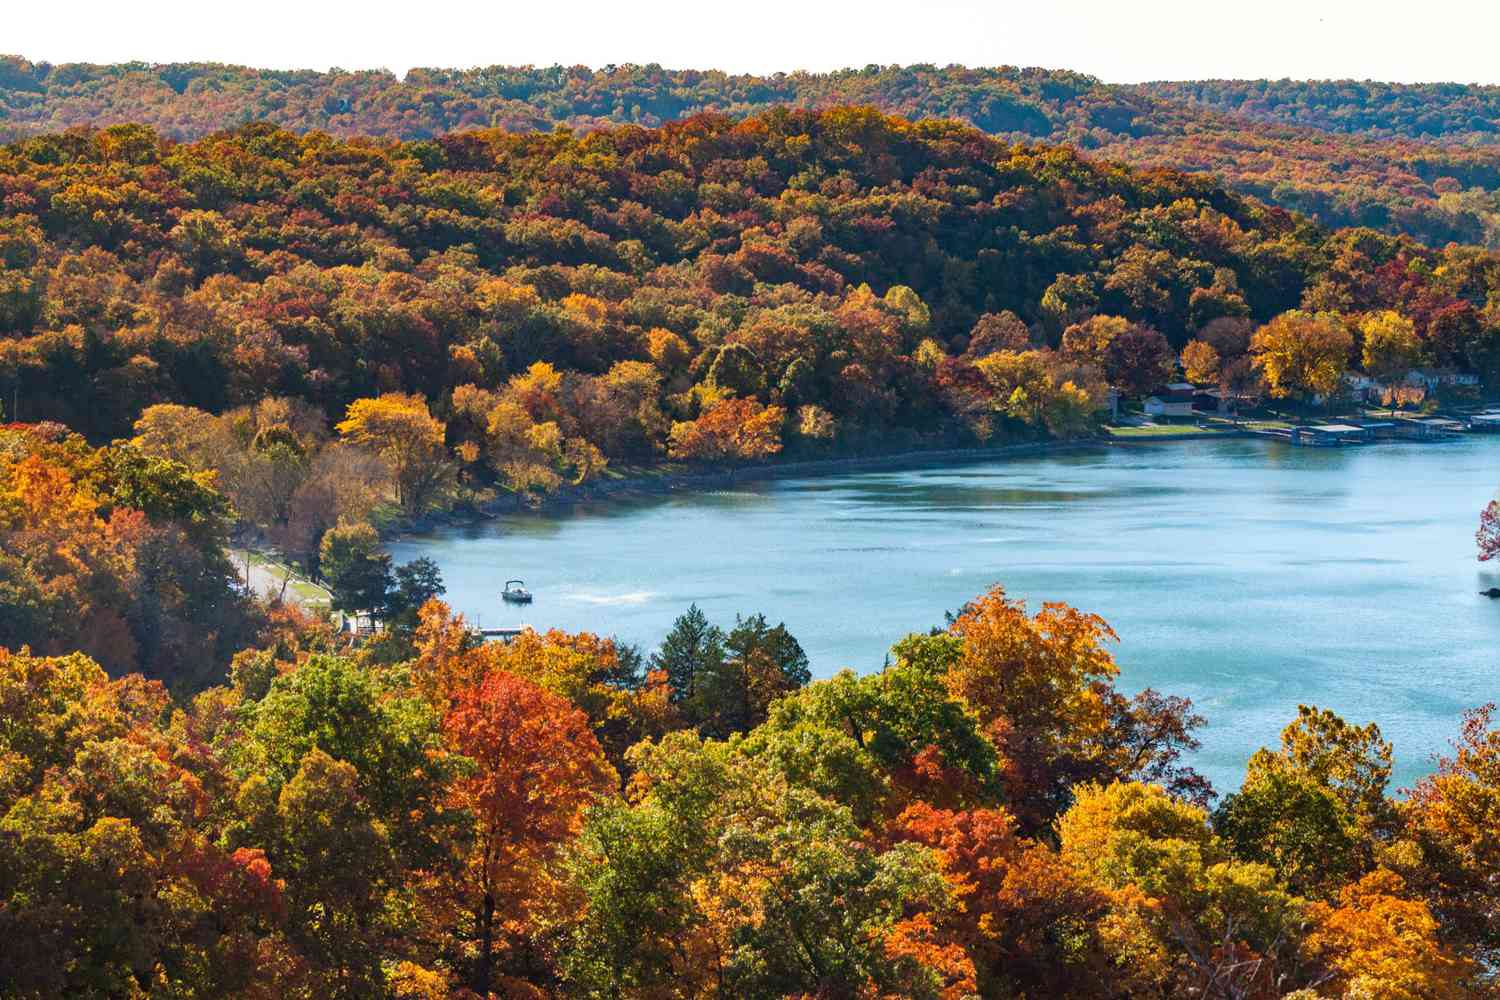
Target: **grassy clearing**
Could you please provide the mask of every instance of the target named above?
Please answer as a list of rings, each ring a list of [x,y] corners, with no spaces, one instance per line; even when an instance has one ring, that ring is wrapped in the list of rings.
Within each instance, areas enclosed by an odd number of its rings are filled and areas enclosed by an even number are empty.
[[[1105,428],[1111,438],[1146,438],[1190,435],[1213,436],[1227,432],[1227,428],[1201,427],[1189,424],[1177,425],[1143,425]]]

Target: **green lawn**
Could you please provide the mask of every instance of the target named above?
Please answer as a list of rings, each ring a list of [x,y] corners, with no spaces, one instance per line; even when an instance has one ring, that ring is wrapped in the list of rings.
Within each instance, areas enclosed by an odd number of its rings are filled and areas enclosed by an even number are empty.
[[[291,578],[287,584],[287,593],[295,602],[311,608],[330,606],[332,596],[326,589],[304,578],[297,570],[278,558],[272,553],[253,550],[237,549],[230,552],[231,559],[240,567],[244,567],[247,557],[251,566],[261,569],[272,575],[279,581],[291,569]]]
[[[1116,438],[1147,438],[1169,436],[1196,435],[1212,436],[1224,433],[1224,429],[1203,427],[1191,424],[1174,425],[1160,424],[1156,425],[1116,427],[1106,427],[1109,436]]]

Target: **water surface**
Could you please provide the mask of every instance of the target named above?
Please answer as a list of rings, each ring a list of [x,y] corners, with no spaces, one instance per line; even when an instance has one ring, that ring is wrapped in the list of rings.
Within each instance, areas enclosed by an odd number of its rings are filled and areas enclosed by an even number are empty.
[[[1195,763],[1221,788],[1237,787],[1247,755],[1274,738],[1301,702],[1332,708],[1352,721],[1376,720],[1397,748],[1397,783],[1410,783],[1456,733],[1463,709],[1500,697],[1495,651],[1500,634],[1500,604],[1476,593],[1500,581],[1473,557],[1477,513],[1500,485],[1500,435],[1440,444],[1381,444],[1360,448],[1316,449],[1245,439],[1155,444],[940,468],[783,480],[718,492],[601,503],[407,539],[391,547],[398,562],[426,554],[441,565],[452,607],[487,625],[525,624],[609,633],[650,650],[690,602],[726,625],[738,611],[784,620],[806,649],[818,677],[844,667],[878,670],[892,641],[942,621],[944,613],[997,582],[1031,603],[1057,599],[1103,615],[1118,632],[1122,689],[1153,688],[1190,697],[1209,720]],[[537,598],[528,609],[508,609],[497,596],[506,577],[523,577]]]

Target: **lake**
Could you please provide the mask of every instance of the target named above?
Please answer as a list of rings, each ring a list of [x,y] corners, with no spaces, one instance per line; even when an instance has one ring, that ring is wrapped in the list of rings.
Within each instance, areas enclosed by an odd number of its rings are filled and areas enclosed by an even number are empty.
[[[1057,599],[1102,615],[1117,631],[1122,690],[1148,687],[1190,697],[1209,721],[1194,762],[1221,790],[1237,788],[1249,753],[1273,741],[1301,702],[1331,708],[1352,722],[1376,721],[1396,746],[1398,786],[1427,771],[1457,731],[1462,710],[1499,697],[1500,603],[1477,595],[1500,578],[1474,559],[1477,516],[1500,484],[1500,437],[1469,436],[1455,442],[1316,449],[1254,439],[1166,442],[934,468],[767,481],[729,491],[610,501],[560,511],[510,516],[476,527],[407,538],[391,547],[397,562],[425,555],[440,564],[452,607],[486,626],[520,623],[610,634],[649,650],[693,601],[721,625],[754,611],[785,622],[809,654],[815,676],[878,669],[894,640],[943,621],[943,614],[997,582],[1030,603]],[[537,599],[529,608],[508,608],[497,596],[506,577],[523,577]]]

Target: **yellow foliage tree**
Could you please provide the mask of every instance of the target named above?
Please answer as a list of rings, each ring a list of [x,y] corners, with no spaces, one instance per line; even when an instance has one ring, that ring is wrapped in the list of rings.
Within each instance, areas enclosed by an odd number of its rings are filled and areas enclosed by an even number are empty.
[[[1272,395],[1278,398],[1319,395],[1330,396],[1338,390],[1353,350],[1353,337],[1337,313],[1310,313],[1294,310],[1278,316],[1255,333],[1251,345],[1254,363],[1263,373]]]
[[[430,414],[426,401],[420,396],[388,392],[378,397],[357,400],[348,407],[346,419],[337,425],[338,431],[346,440],[377,453],[390,468],[396,489],[398,503],[407,514],[420,513],[445,490],[453,472],[444,443],[445,425]]]
[[[1220,357],[1216,349],[1206,341],[1194,339],[1187,344],[1182,351],[1180,359],[1188,381],[1200,385],[1218,382],[1221,363]]]
[[[1420,349],[1420,344],[1413,322],[1392,310],[1368,314],[1360,323],[1362,342],[1361,362],[1366,373],[1377,379],[1387,382],[1405,375],[1416,362]]]

